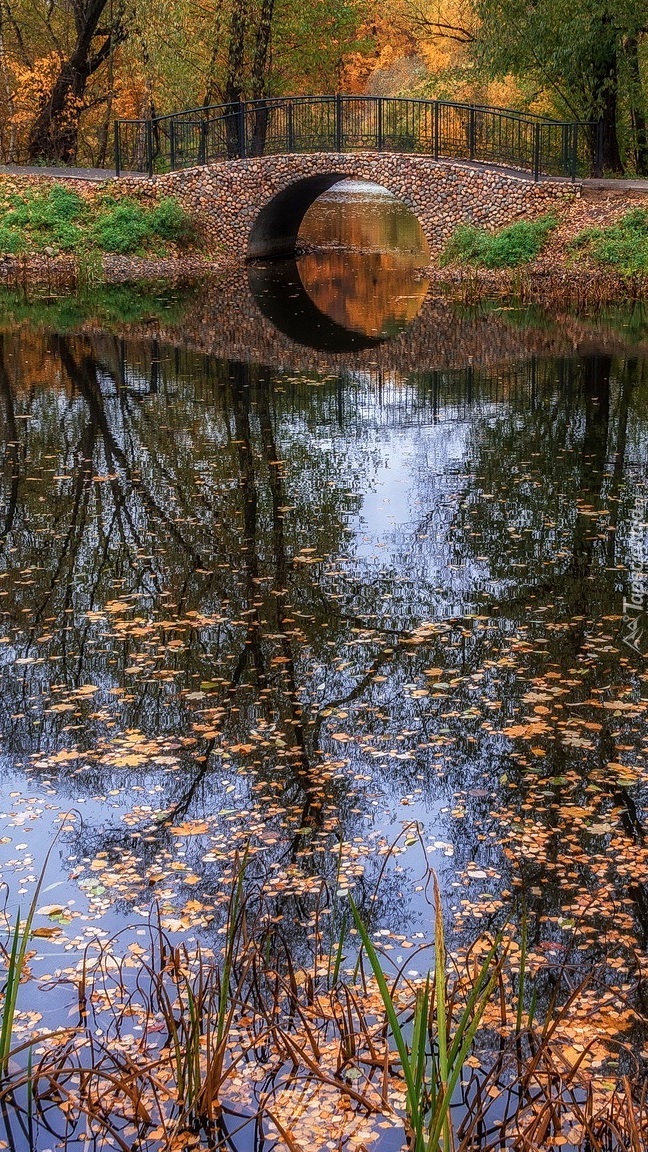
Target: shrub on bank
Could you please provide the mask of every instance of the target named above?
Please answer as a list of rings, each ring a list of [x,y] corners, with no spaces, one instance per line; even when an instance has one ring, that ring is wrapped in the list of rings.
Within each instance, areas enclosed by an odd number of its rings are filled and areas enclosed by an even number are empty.
[[[626,274],[639,274],[648,272],[648,209],[638,208],[629,211],[621,217],[617,223],[605,228],[591,228],[583,230],[573,240],[571,246],[572,251],[587,255],[597,263],[614,268]]]
[[[0,198],[0,254],[19,254],[53,249],[55,253],[86,253],[90,250],[127,255],[162,254],[170,244],[183,246],[192,239],[192,225],[189,215],[175,199],[168,197],[151,206],[145,205],[130,197],[118,199],[108,194],[89,201],[61,184],[53,184],[45,190],[29,189],[23,193],[11,193]]]
[[[557,226],[557,219],[552,215],[546,215],[534,221],[521,221],[508,226],[493,234],[483,228],[465,225],[458,227],[446,246],[441,257],[442,266],[454,262],[468,263],[491,269],[515,267],[529,262],[539,255],[550,233]]]
[[[145,252],[165,241],[180,244],[186,243],[191,238],[191,223],[187,213],[175,199],[167,197],[150,209],[129,198],[104,200],[102,209],[91,230],[91,239],[101,251],[122,254]]]
[[[53,185],[45,192],[12,193],[0,201],[0,251],[7,253],[18,253],[30,250],[38,251],[50,246],[65,252],[72,250],[81,242],[82,232],[78,223],[85,209],[85,203],[79,195],[61,185]]]

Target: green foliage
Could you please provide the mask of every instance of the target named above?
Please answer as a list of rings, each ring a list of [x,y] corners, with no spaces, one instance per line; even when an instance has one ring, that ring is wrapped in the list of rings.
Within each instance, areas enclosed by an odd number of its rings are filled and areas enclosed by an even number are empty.
[[[591,228],[583,230],[573,240],[571,246],[573,251],[587,254],[598,264],[614,268],[626,274],[640,274],[648,272],[648,209],[638,208],[628,212],[614,225],[601,229]]]
[[[132,200],[124,199],[101,214],[94,224],[90,233],[90,237],[93,243],[104,252],[124,254],[137,252],[143,249],[147,240],[151,237],[150,221],[144,209]]]
[[[605,112],[606,98],[617,81],[616,68],[624,39],[641,35],[645,19],[645,9],[642,0],[538,0],[533,5],[524,0],[476,0],[475,9],[480,21],[479,35],[474,48],[478,60],[493,75],[512,74],[534,79],[552,91],[556,109],[570,118],[595,120]]]
[[[591,122],[604,121],[603,166],[612,173],[623,166],[645,171],[648,157],[632,155],[635,149],[646,152],[641,140],[640,124],[645,116],[641,42],[646,21],[644,0],[517,0],[475,0],[474,9],[479,21],[479,31],[472,46],[473,59],[480,71],[492,78],[512,75],[526,83],[533,82],[545,92],[549,110],[563,118]]]
[[[55,252],[74,253],[86,261],[94,253],[144,254],[149,251],[161,251],[170,243],[183,245],[189,242],[193,233],[190,217],[176,199],[167,196],[150,208],[131,198],[118,199],[110,195],[87,201],[64,185],[57,182],[45,191],[31,189],[22,194],[13,193],[0,200],[0,253],[39,252],[50,248]]]
[[[192,222],[188,214],[174,198],[164,196],[150,214],[151,226],[155,235],[165,240],[181,244],[191,239],[193,232]]]
[[[154,246],[156,241],[186,243],[192,233],[191,222],[187,213],[175,199],[168,197],[163,199],[153,208],[148,208],[129,198],[111,202],[105,201],[101,212],[90,233],[91,238],[98,248],[105,252],[125,254],[142,252]]]
[[[30,190],[23,195],[13,194],[0,203],[0,250],[4,253],[15,253],[30,249],[37,251],[50,247],[63,252],[72,251],[81,241],[82,233],[78,223],[85,209],[84,201],[79,195],[60,184],[55,184],[45,191]]]
[[[531,261],[540,253],[550,232],[557,226],[557,219],[550,214],[533,221],[520,221],[493,234],[482,228],[470,226],[459,226],[443,251],[441,259],[442,265],[458,261],[492,269],[516,267]]]
[[[20,254],[26,247],[26,242],[23,236],[12,227],[7,225],[3,219],[0,223],[0,253],[5,254]]]
[[[290,93],[306,91],[312,93],[334,91],[339,87],[340,64],[346,57],[359,52],[372,52],[373,45],[364,23],[370,10],[365,0],[327,0],[327,3],[305,4],[297,0],[280,0],[275,6],[273,14],[272,47],[267,66],[266,91],[271,94]],[[245,74],[244,81],[246,91],[252,96],[252,85]],[[251,61],[247,64],[246,71],[252,72]],[[222,67],[227,62],[223,53]]]

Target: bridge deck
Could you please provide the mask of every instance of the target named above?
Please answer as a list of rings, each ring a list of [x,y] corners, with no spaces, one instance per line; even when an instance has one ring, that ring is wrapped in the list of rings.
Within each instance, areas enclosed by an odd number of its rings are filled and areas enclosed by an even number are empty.
[[[98,182],[116,177],[115,169],[83,168],[38,166],[8,165],[0,165],[0,175],[14,175],[18,176],[41,175],[54,177],[58,179],[73,179]],[[125,171],[121,175],[129,177],[145,178],[145,173]]]
[[[99,182],[117,177],[115,169],[58,167],[51,166],[0,165],[0,175],[42,175],[62,179],[79,180]],[[577,179],[576,183],[584,187],[599,190],[633,191],[648,195],[648,179],[632,178],[607,178],[589,177]],[[452,164],[480,171],[495,171],[514,178],[532,182],[534,177],[528,171],[482,162],[455,159],[436,161],[440,165]],[[541,180],[552,183],[571,183],[570,177],[560,176],[542,176]],[[146,179],[146,173],[135,171],[121,171],[120,177]]]

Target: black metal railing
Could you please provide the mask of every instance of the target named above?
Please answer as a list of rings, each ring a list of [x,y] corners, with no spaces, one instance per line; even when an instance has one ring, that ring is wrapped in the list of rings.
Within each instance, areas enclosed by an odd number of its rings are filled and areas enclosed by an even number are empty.
[[[284,97],[198,108],[154,118],[115,121],[115,166],[118,175],[125,170],[154,174],[223,160],[284,153],[378,151],[427,155],[437,159],[452,159],[501,165],[530,173],[536,181],[542,176],[570,177],[601,172],[601,129],[598,123],[560,121],[512,110],[443,101],[385,97],[330,95],[306,97]]]

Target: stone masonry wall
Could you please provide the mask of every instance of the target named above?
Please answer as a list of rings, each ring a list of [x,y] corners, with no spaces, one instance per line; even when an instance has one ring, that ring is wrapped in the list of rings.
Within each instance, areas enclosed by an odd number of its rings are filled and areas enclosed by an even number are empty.
[[[261,209],[276,195],[303,178],[330,173],[373,181],[395,194],[418,217],[432,254],[438,252],[458,225],[468,223],[496,229],[522,217],[530,219],[569,204],[581,191],[579,184],[547,180],[537,183],[492,169],[482,170],[466,165],[401,154],[371,153],[343,154],[320,153],[305,155],[273,156],[217,163],[147,178],[123,177],[113,183],[113,189],[141,196],[174,195],[193,216],[204,251],[237,263],[246,259],[250,231]]]

